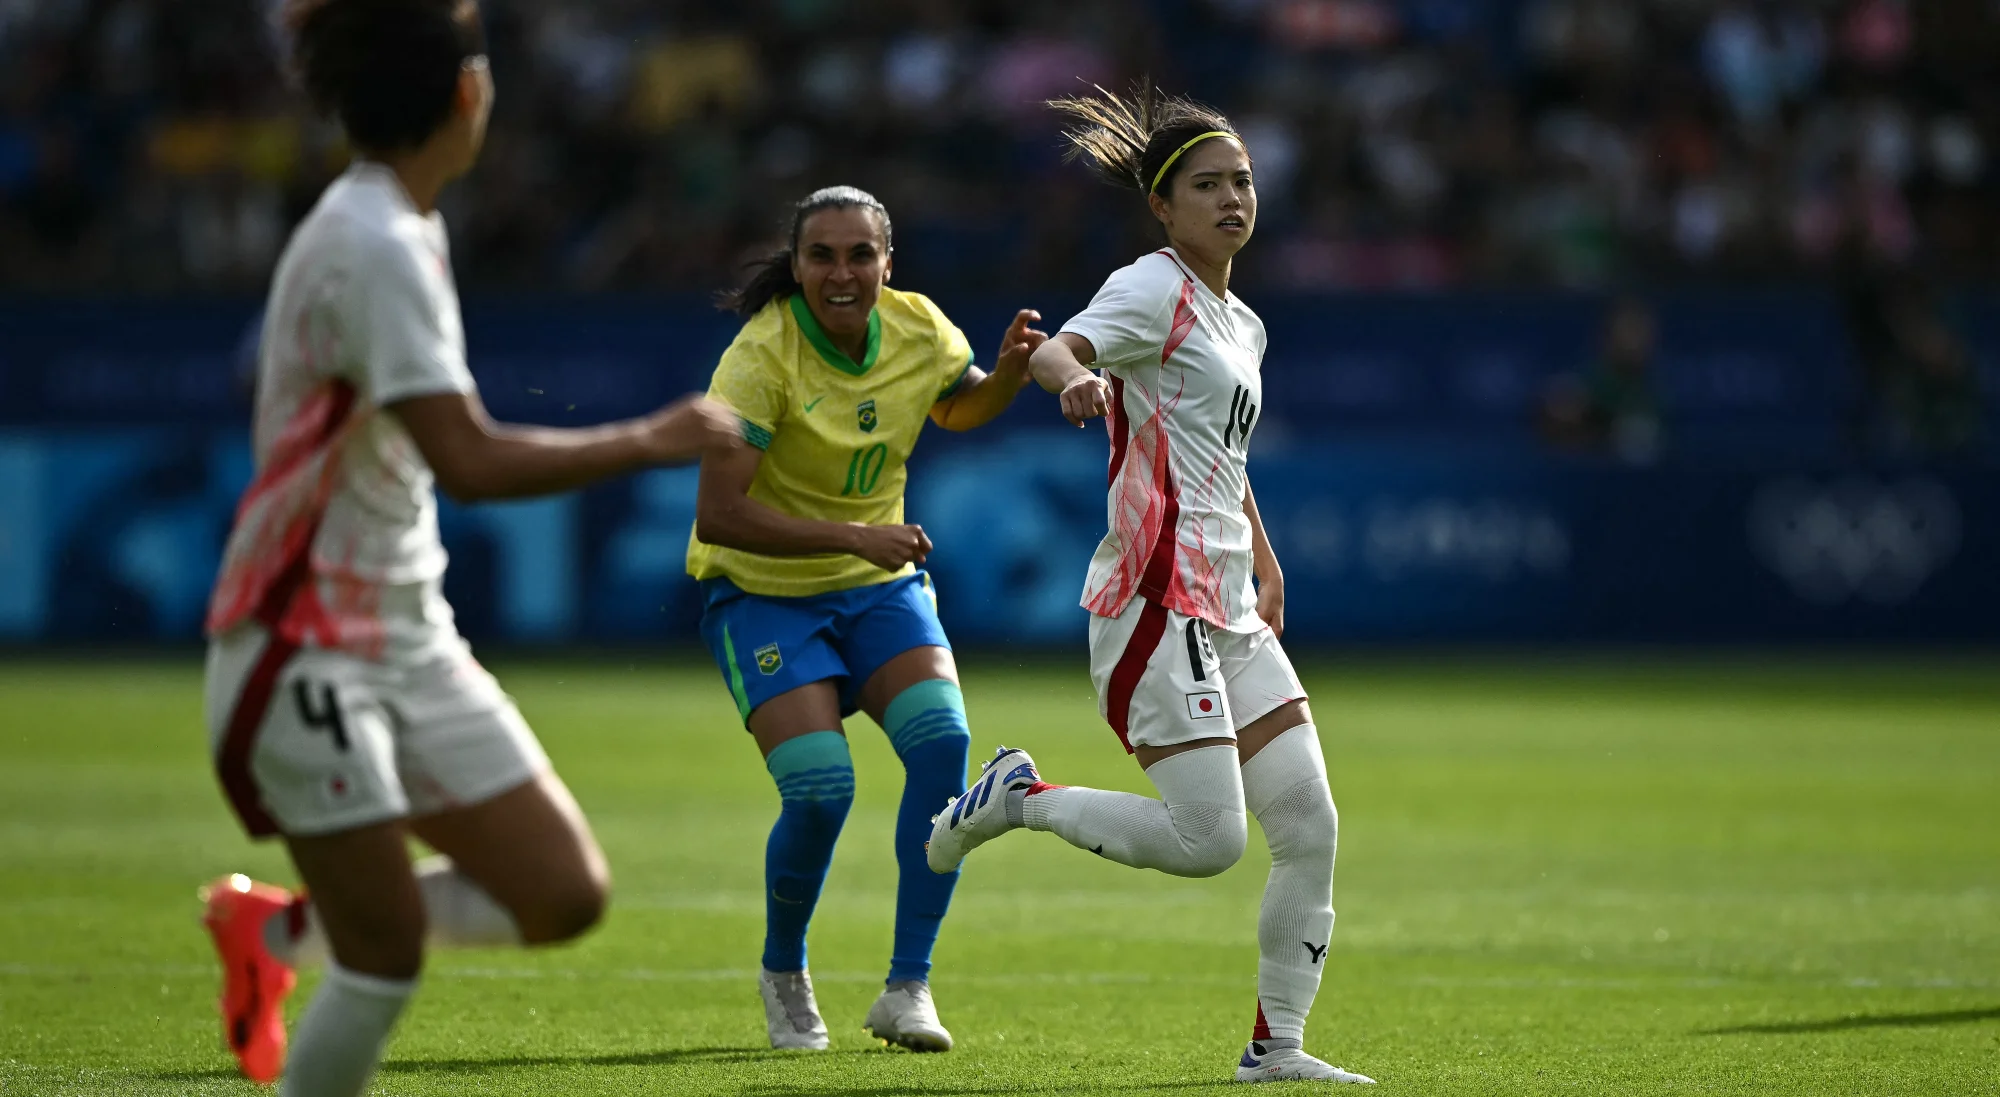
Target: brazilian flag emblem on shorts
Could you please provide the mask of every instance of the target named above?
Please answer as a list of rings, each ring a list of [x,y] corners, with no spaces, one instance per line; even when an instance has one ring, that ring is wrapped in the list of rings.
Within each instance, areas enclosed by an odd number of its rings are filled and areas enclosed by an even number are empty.
[[[871,399],[861,403],[857,407],[858,425],[863,432],[871,432],[876,428],[878,420],[875,401]]]
[[[755,650],[753,654],[759,670],[762,674],[768,676],[776,673],[782,666],[782,657],[777,644],[769,644]]]

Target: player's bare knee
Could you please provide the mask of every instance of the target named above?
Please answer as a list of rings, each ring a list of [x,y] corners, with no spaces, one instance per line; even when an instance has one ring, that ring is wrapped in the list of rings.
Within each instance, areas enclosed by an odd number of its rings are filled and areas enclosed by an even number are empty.
[[[517,913],[523,940],[530,945],[553,944],[574,940],[593,929],[602,919],[608,906],[610,886],[608,872],[596,870],[583,873],[551,889],[536,901],[532,910]]]
[[[584,935],[600,923],[608,906],[608,894],[600,889],[575,892],[565,897],[563,902],[552,910],[545,940],[552,943],[573,940]]]

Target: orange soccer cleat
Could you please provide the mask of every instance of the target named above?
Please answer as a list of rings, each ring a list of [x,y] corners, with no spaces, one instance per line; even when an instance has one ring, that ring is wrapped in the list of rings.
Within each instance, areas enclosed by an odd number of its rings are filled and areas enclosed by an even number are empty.
[[[219,1004],[225,1038],[244,1076],[259,1083],[273,1083],[282,1071],[287,1047],[282,1003],[296,985],[295,971],[272,956],[265,946],[264,925],[271,916],[282,916],[294,900],[291,893],[277,886],[256,882],[239,873],[216,880],[198,892],[204,904],[203,922],[212,937],[225,976]]]

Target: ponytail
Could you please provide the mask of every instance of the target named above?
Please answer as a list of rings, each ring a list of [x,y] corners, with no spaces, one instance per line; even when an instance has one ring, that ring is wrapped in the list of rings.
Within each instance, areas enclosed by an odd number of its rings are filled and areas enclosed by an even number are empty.
[[[788,245],[748,264],[749,276],[740,287],[722,293],[718,299],[719,307],[747,319],[760,311],[773,300],[788,297],[802,288],[793,273],[794,248]]]
[[[1065,161],[1082,160],[1102,181],[1146,195],[1156,193],[1168,196],[1181,164],[1181,154],[1205,138],[1219,136],[1242,141],[1234,126],[1220,112],[1189,98],[1160,93],[1148,80],[1141,80],[1123,97],[1094,84],[1096,96],[1066,96],[1045,103],[1073,124],[1062,134],[1068,145]]]
[[[802,289],[793,272],[800,233],[806,219],[813,213],[833,208],[862,208],[872,210],[879,220],[885,252],[893,252],[893,233],[889,215],[883,204],[871,194],[851,186],[832,186],[815,191],[794,206],[787,245],[747,265],[749,276],[738,288],[720,294],[717,299],[719,307],[746,319],[756,314],[773,301],[789,297]]]

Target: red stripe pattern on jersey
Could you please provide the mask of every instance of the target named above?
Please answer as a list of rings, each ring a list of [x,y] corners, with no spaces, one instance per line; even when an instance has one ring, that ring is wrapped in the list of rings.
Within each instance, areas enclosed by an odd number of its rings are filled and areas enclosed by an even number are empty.
[[[1185,341],[1194,328],[1198,318],[1194,306],[1195,289],[1192,280],[1183,282],[1167,338],[1162,348],[1161,363],[1166,364],[1173,354]]]
[[[353,414],[358,397],[353,385],[333,380],[306,398],[273,443],[267,467],[251,483],[240,502],[204,626],[212,636],[254,619],[294,645],[310,638],[323,646],[336,646],[341,639],[333,618],[322,607],[314,584],[309,582],[313,543],[341,472],[340,449],[364,418]]]
[[[1084,605],[1092,612],[1105,617],[1117,617],[1133,597],[1151,588],[1161,601],[1172,587],[1179,503],[1175,495],[1166,422],[1178,402],[1178,396],[1162,401],[1157,392],[1134,380],[1137,395],[1153,404],[1152,413],[1135,426],[1129,411],[1121,411],[1113,427],[1114,470],[1110,487],[1111,521],[1124,551],[1098,590],[1087,592]],[[1122,383],[1114,391],[1122,399],[1128,390]],[[1165,566],[1155,566],[1164,557]]]
[[[1111,440],[1111,457],[1108,470],[1107,487],[1115,485],[1124,464],[1130,431],[1129,417],[1124,406],[1124,381],[1113,374],[1109,379],[1112,391],[1111,409],[1107,425]]]
[[[1250,627],[1249,530],[1242,508],[1247,487],[1240,430],[1248,435],[1241,411],[1256,396],[1262,351],[1260,325],[1252,312],[1224,294],[1211,306],[1205,291],[1175,254],[1162,250],[1114,276],[1112,281],[1144,293],[1112,307],[1131,313],[1121,322],[1141,324],[1157,342],[1130,365],[1105,370],[1115,402],[1107,421],[1111,450],[1108,474],[1108,533],[1087,579],[1082,604],[1096,616],[1114,618],[1124,613],[1134,597],[1143,597],[1219,628]],[[1171,264],[1171,275],[1156,266],[1161,258]],[[1149,351],[1160,354],[1155,368]]]
[[[1178,531],[1180,515],[1179,489],[1174,479],[1164,431],[1160,432],[1160,455],[1157,463],[1158,495],[1162,514],[1137,589],[1139,596],[1158,602],[1166,602],[1177,588],[1179,578],[1176,563],[1179,548]]]
[[[1160,393],[1135,380],[1140,396],[1151,399],[1152,411],[1135,429],[1126,402],[1126,383],[1113,375],[1113,413],[1107,423],[1113,446],[1109,474],[1114,529],[1124,550],[1114,572],[1098,591],[1086,592],[1085,607],[1100,616],[1116,617],[1135,595],[1168,605],[1191,604],[1178,569],[1180,508],[1179,486],[1175,483],[1167,423],[1180,401],[1180,391],[1163,400]],[[1184,279],[1160,357],[1164,365],[1195,329],[1194,282]]]

